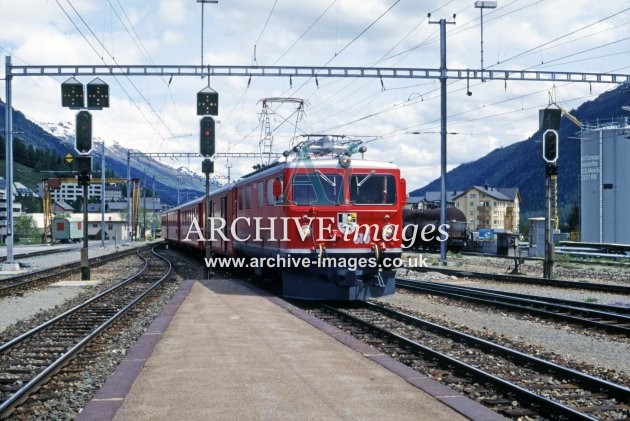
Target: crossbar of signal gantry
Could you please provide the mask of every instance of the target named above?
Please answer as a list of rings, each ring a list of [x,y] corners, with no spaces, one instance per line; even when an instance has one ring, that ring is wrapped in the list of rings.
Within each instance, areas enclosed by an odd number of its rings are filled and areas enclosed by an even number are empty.
[[[144,152],[129,152],[128,155],[133,156],[142,156],[158,158],[204,158],[201,154],[192,152],[154,152],[150,153]],[[213,155],[213,158],[260,158],[261,154],[260,152],[218,152]],[[273,153],[272,151],[271,156],[277,158],[281,157],[282,153]],[[268,156],[269,152],[264,154]]]
[[[11,76],[131,76],[194,76],[199,77],[214,76],[281,77],[388,78],[429,79],[439,79],[445,76],[449,79],[500,80],[555,82],[622,83],[630,82],[630,74],[562,71],[516,70],[447,69],[444,76],[440,69],[416,68],[352,67],[271,66],[220,65],[197,66],[193,65],[13,65],[9,68]]]

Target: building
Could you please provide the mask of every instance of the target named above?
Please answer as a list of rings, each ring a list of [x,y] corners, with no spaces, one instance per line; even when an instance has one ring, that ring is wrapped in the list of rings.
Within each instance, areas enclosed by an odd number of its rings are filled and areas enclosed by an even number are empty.
[[[51,200],[55,202],[64,201],[70,203],[83,196],[83,186],[78,185],[76,182],[69,182],[61,181],[58,179],[49,179],[48,183],[49,189],[50,187]],[[97,184],[90,184],[88,187],[88,197],[93,198],[95,197],[100,199],[102,192],[101,183]],[[38,187],[38,193],[40,197],[44,197],[43,187],[40,183]]]
[[[115,201],[120,201],[125,199],[122,195],[122,189],[120,185],[106,185],[105,188],[105,200],[106,202]]]
[[[3,244],[7,235],[7,184],[5,179],[0,178],[0,240]],[[21,214],[22,210],[21,204],[14,201],[13,204],[13,211],[14,217]],[[13,186],[12,193],[15,199],[16,191],[15,186]]]
[[[458,208],[467,216],[469,224],[469,229],[476,231],[482,229],[491,229],[497,232],[518,232],[519,228],[520,208],[521,197],[518,188],[499,188],[485,185],[483,186],[473,186],[461,192],[453,192],[452,201],[454,202],[454,206]]]
[[[128,230],[127,221],[124,215],[113,213],[106,213],[104,220],[106,238],[109,240],[117,240],[128,239]],[[98,214],[88,214],[88,238],[92,240],[101,240],[101,213]],[[44,226],[44,213],[34,213],[29,215],[34,219],[36,225],[43,234]],[[80,213],[70,213],[66,215],[73,219],[82,220],[84,214]]]
[[[517,188],[498,188],[486,185],[484,186],[473,186],[463,190],[451,190],[446,192],[446,198],[447,206],[453,206],[461,210],[467,217],[469,230],[476,231],[480,229],[492,229],[496,232],[518,232],[519,226],[521,196]],[[406,207],[413,209],[428,209],[441,207],[441,191],[431,191],[422,196],[408,197]]]
[[[581,241],[585,242],[630,244],[630,220],[627,213],[630,208],[630,170],[627,165],[630,160],[630,125],[627,117],[604,124],[590,125],[583,124],[581,135],[581,209],[580,215],[581,235]]]
[[[52,213],[54,214],[69,213],[75,212],[74,211],[73,207],[64,201],[60,200],[62,201],[57,201],[52,203]]]
[[[410,209],[419,209],[423,210],[435,208],[440,207],[441,203],[441,192],[426,192],[425,196],[412,196],[408,197],[406,203],[405,208]],[[446,191],[446,198],[447,206],[454,206],[453,197],[457,195],[462,193],[462,191]]]

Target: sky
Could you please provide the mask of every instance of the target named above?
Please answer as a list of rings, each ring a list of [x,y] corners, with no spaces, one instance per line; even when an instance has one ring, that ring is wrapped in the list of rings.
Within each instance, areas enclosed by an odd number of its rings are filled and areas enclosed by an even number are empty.
[[[446,27],[447,68],[452,69],[481,69],[481,9],[475,8],[473,0],[309,0],[219,0],[217,4],[202,4],[193,0],[0,0],[0,54],[12,56],[13,65],[131,65],[200,65],[202,61],[202,12],[203,7],[203,65],[248,65],[423,68],[438,69],[440,65],[439,25],[430,22],[443,18],[456,23]],[[282,152],[295,142],[296,136],[315,133],[352,136],[367,141],[366,158],[394,162],[400,167],[411,192],[440,176],[440,83],[432,79],[354,78],[218,77],[207,78],[175,76],[171,77],[100,77],[110,85],[110,108],[93,112],[93,134],[111,146],[116,144],[144,152],[199,152],[199,118],[196,114],[196,93],[209,85],[220,94],[216,152],[258,152],[266,116],[273,134],[273,152]],[[483,10],[483,57],[485,69],[560,71],[630,74],[630,0],[599,2],[580,0],[498,0],[497,8]],[[486,80],[449,80],[447,90],[448,169],[476,160],[495,149],[529,138],[538,128],[538,110],[548,106],[550,94],[561,107],[570,110],[617,86],[611,84]],[[60,86],[68,77],[37,76],[13,78],[13,106],[36,122],[74,122],[76,111],[61,108]],[[230,166],[232,180],[249,172],[261,159],[215,158],[215,175],[226,176]],[[164,163],[201,172],[201,158],[164,159]],[[299,113],[295,102],[272,102],[263,110],[263,98],[300,98],[305,104]],[[4,69],[2,65],[0,99],[5,100]],[[80,75],[79,80],[86,85],[93,77]]]

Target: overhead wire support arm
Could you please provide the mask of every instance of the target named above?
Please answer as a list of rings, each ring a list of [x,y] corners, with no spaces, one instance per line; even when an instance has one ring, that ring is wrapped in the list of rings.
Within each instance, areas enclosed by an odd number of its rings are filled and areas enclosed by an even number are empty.
[[[152,153],[140,152],[129,152],[129,156],[141,156],[159,158],[204,158],[200,153],[184,152],[156,152]],[[216,158],[260,158],[260,152],[217,152],[212,156]],[[272,151],[271,156],[278,158],[283,155],[280,153],[273,153]]]
[[[440,79],[443,75],[443,70],[426,68],[342,67],[277,66],[209,65],[202,66],[186,65],[17,65],[8,67],[10,76],[21,77],[26,76],[187,76],[204,77],[208,76],[283,77],[392,78],[413,79]],[[594,73],[562,71],[454,69],[445,69],[446,79],[502,80],[572,82],[613,83],[630,82],[630,74]]]

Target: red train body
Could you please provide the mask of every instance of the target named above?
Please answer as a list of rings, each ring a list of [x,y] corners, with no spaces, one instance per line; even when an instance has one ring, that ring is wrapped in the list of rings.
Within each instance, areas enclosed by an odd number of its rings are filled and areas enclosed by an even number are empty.
[[[331,299],[360,300],[394,293],[395,266],[399,265],[402,251],[402,212],[406,195],[405,182],[394,164],[351,158],[349,151],[356,150],[357,142],[340,147],[327,137],[315,142],[310,142],[295,148],[296,159],[276,163],[242,178],[233,184],[211,192],[209,216],[205,216],[205,202],[202,198],[170,210],[162,215],[162,236],[170,242],[204,251],[209,240],[213,254],[238,259],[251,267],[273,267],[281,274],[283,293],[286,297],[305,299]],[[253,258],[262,263],[252,265]]]

